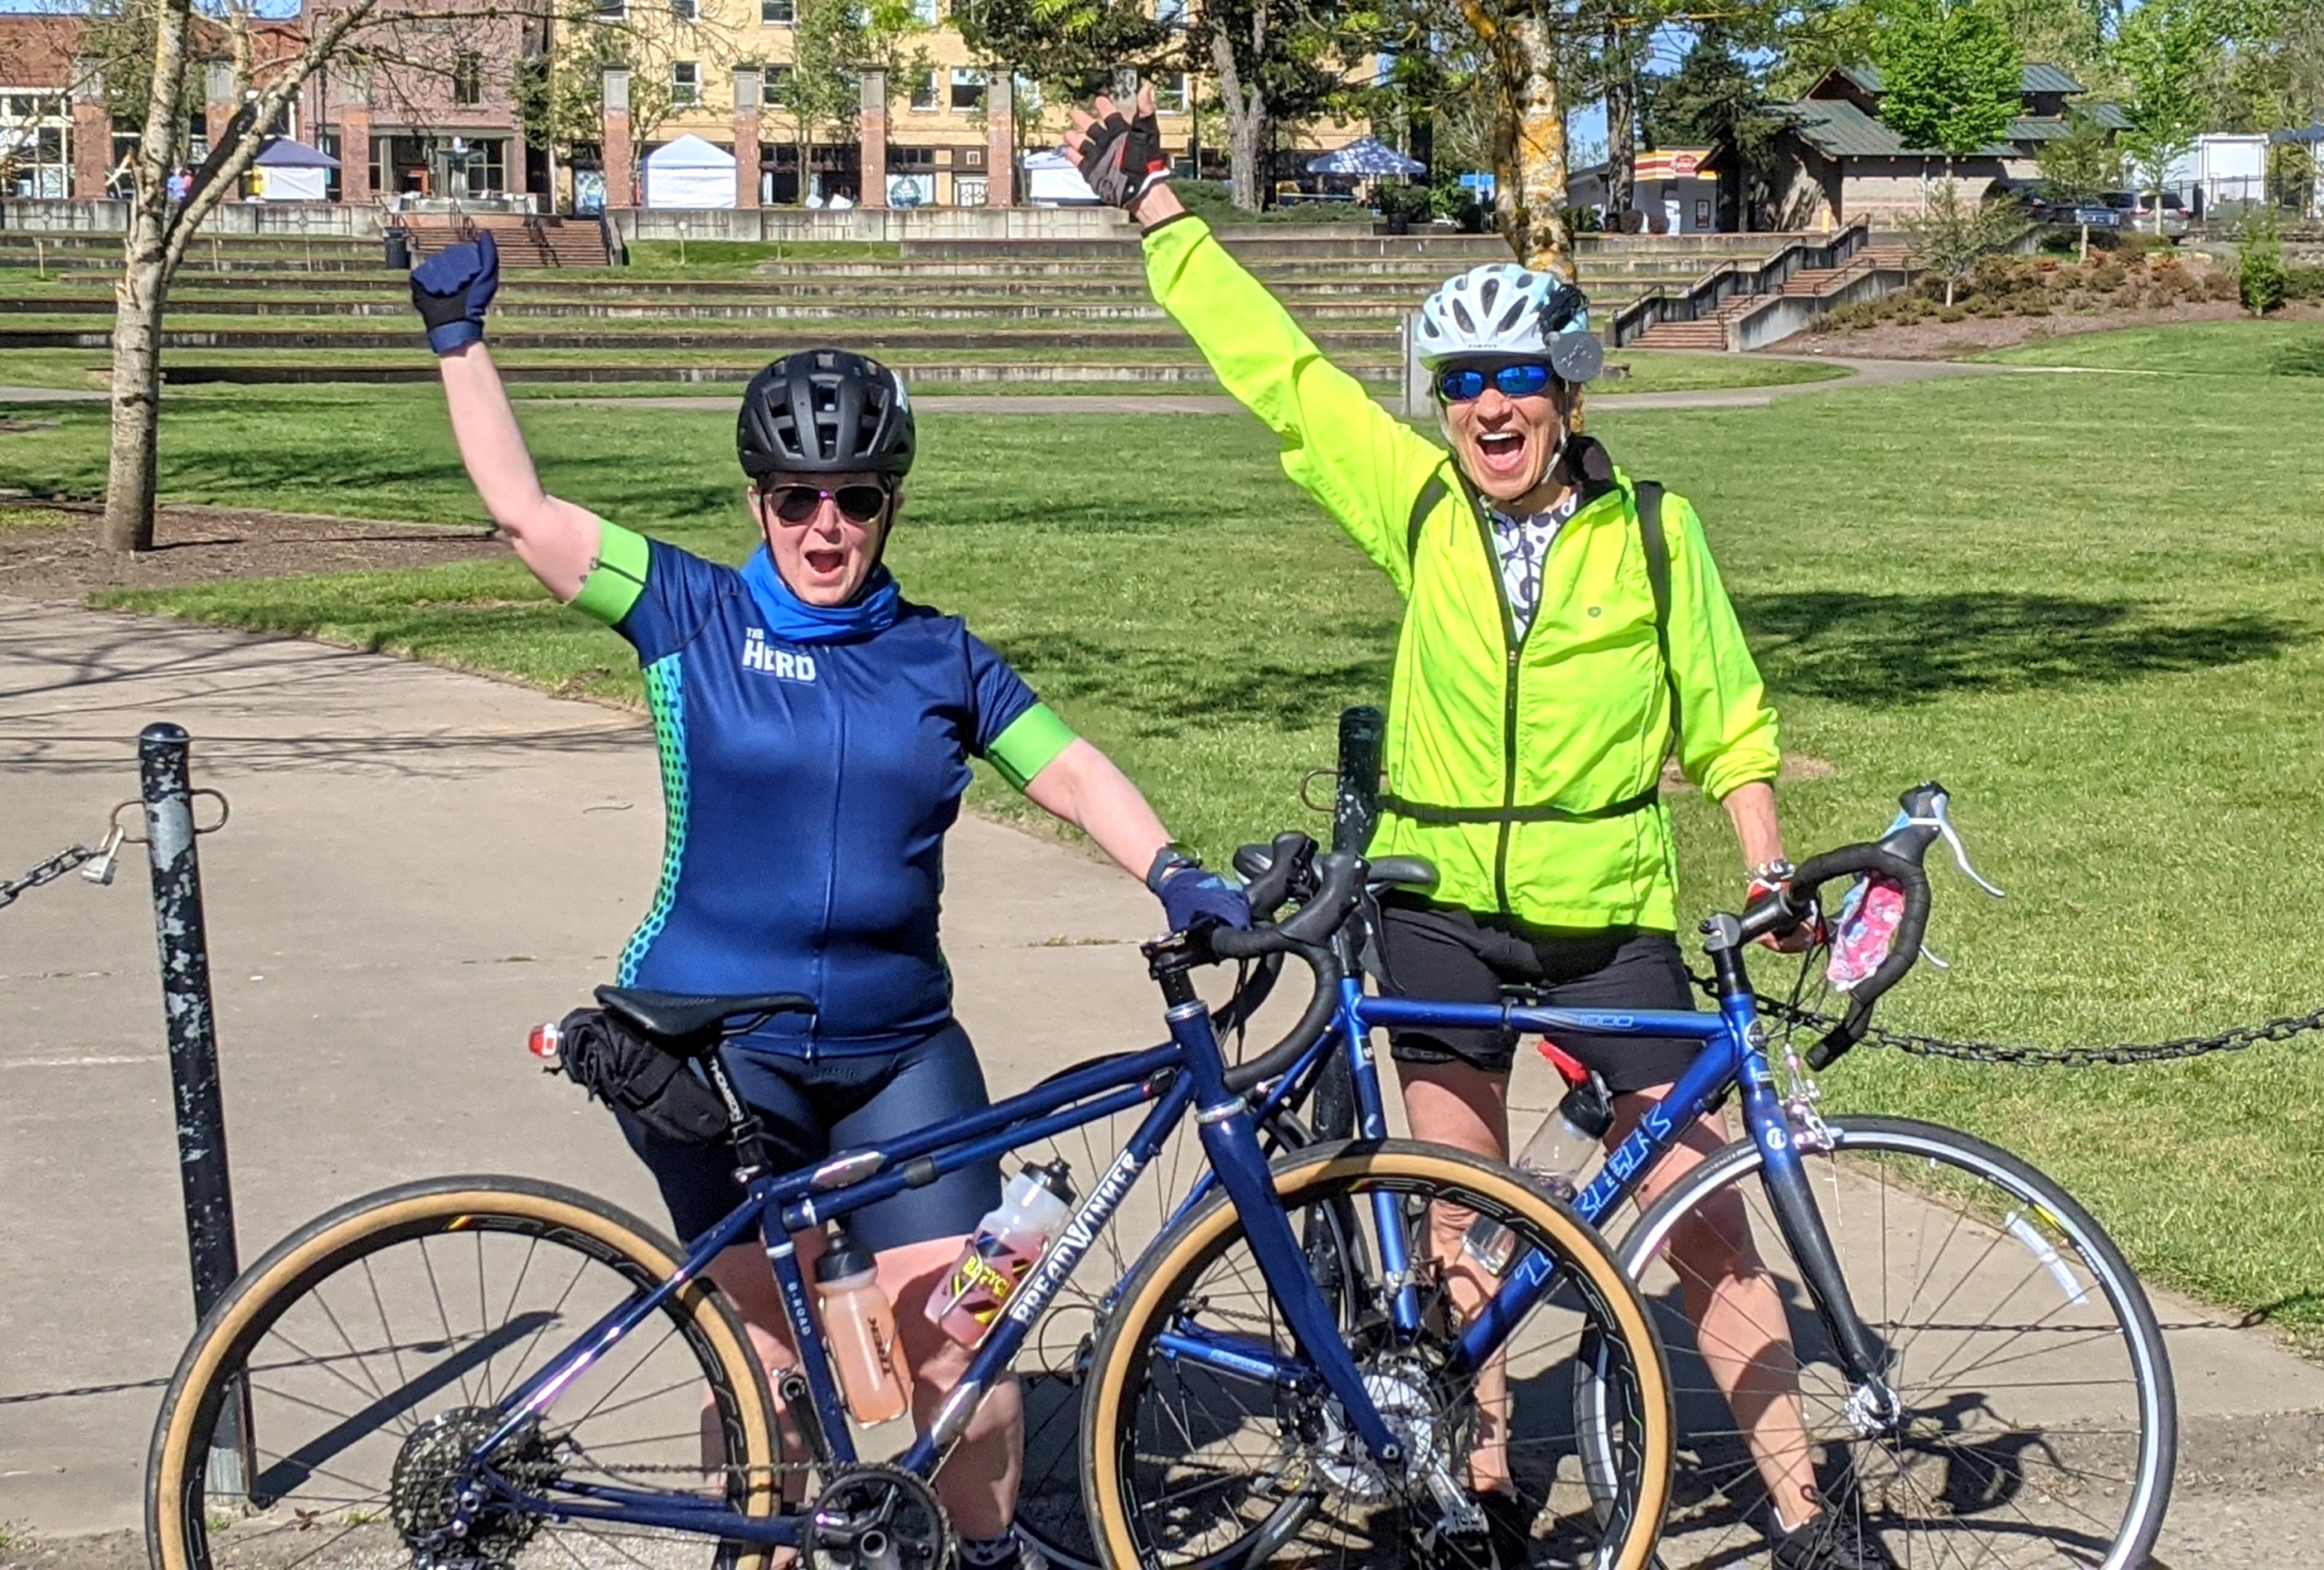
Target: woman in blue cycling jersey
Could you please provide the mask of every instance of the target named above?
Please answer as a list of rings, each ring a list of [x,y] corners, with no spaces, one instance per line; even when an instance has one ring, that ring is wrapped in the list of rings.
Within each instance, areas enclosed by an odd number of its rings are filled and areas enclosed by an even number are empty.
[[[744,392],[736,440],[761,546],[739,569],[712,563],[544,492],[481,334],[498,271],[490,236],[429,259],[412,278],[468,476],[520,558],[552,593],[627,638],[642,663],[665,780],[667,842],[657,895],[617,967],[621,984],[713,996],[794,991],[817,1000],[813,1017],[783,1016],[735,1041],[726,1061],[766,1131],[777,1170],[796,1170],[841,1149],[894,1138],[988,1104],[986,1085],[970,1042],[955,1018],[937,933],[942,842],[980,755],[1034,803],[1078,828],[1159,895],[1172,927],[1249,919],[1240,891],[1176,846],[1137,789],[1096,748],[1074,736],[1008,664],[954,617],[905,599],[881,558],[914,455],[914,420],[901,378],[871,360],[836,349],[794,352],[759,371]],[[915,1374],[915,1416],[924,1427],[968,1364],[968,1353],[928,1324],[923,1305],[1001,1189],[998,1160],[942,1178],[850,1218],[854,1240],[875,1250]],[[1022,1403],[1013,1383],[990,1394],[937,1480],[970,1566],[1017,1563],[1010,1526],[1021,1460]],[[624,1118],[625,1134],[656,1178],[680,1236],[696,1237],[739,1202],[723,1148],[675,1145]],[[755,1244],[727,1249],[709,1271],[737,1305],[770,1368],[790,1364],[784,1317],[764,1255]]]

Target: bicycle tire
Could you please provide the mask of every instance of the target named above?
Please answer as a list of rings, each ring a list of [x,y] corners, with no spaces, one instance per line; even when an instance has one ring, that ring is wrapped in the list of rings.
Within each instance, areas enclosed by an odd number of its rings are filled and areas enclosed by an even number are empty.
[[[2176,1459],[2175,1394],[2167,1350],[2142,1287],[2101,1226],[2053,1180],[2009,1153],[1956,1130],[1898,1118],[1828,1118],[1833,1150],[1800,1152],[1860,1314],[1892,1352],[1892,1380],[1908,1410],[1892,1436],[1846,1437],[1846,1377],[1833,1362],[1811,1306],[1787,1315],[1798,1358],[1810,1455],[1835,1529],[1878,1538],[1898,1562],[2131,1567],[2143,1565],[2162,1526]],[[1629,1230],[1616,1252],[1642,1287],[1673,1353],[1680,1409],[1734,1422],[1695,1352],[1692,1328],[1663,1287],[1678,1281],[1666,1249],[1679,1220],[1722,1191],[1738,1191],[1762,1251],[1782,1247],[1758,1183],[1765,1155],[1749,1139],[1729,1144],[1678,1181]],[[1691,1468],[1660,1554],[1669,1567],[1725,1563],[1759,1545],[1751,1517],[1763,1485],[1738,1432],[1696,1423],[1681,1437]],[[1925,1282],[1954,1258],[1961,1279],[1899,1297],[1896,1275],[1906,1253]],[[1898,1510],[1925,1486],[1940,1489],[1925,1527]],[[2101,1410],[2135,1413],[2135,1445],[2112,1443],[2119,1432]],[[2022,1427],[1974,1426],[2014,1406],[2024,1414]],[[2001,1377],[2023,1378],[2038,1391],[1995,1396]],[[1944,1229],[1933,1253],[1928,1225],[1905,1247],[1915,1216]],[[2071,1465],[2104,1453],[2122,1472]],[[2058,1302],[2029,1325],[2024,1311],[2053,1296]],[[1940,1387],[1983,1374],[1977,1392]],[[1576,1390],[1585,1410],[1592,1398],[1587,1379]],[[1912,1316],[1925,1297],[1935,1299],[1920,1322]],[[2110,1490],[2122,1496],[2118,1512],[2102,1505]],[[1821,1415],[1835,1389],[1839,1415]]]
[[[546,1363],[572,1345],[549,1336],[592,1263],[610,1270],[603,1290],[622,1295],[670,1279],[684,1255],[655,1229],[592,1196],[558,1185],[514,1177],[451,1177],[401,1185],[348,1202],[291,1233],[242,1274],[201,1324],[173,1374],[158,1415],[147,1466],[146,1525],[152,1570],[209,1570],[210,1466],[220,1418],[230,1397],[247,1414],[254,1396],[300,1378],[299,1394],[281,1392],[281,1425],[263,1415],[253,1426],[252,1450],[266,1470],[244,1478],[255,1513],[231,1531],[244,1537],[278,1520],[285,1531],[340,1526],[339,1538],[385,1535],[379,1546],[407,1553],[396,1526],[395,1484],[379,1500],[334,1496],[330,1510],[302,1507],[286,1492],[319,1476],[359,1487],[346,1458],[365,1445],[387,1446],[392,1423],[439,1395],[472,1401],[451,1417],[465,1423],[490,1406],[496,1362],[530,1332],[499,1393],[511,1391],[536,1353]],[[666,1332],[648,1348],[649,1319],[626,1340],[638,1348],[624,1380],[675,1340],[667,1363],[680,1372],[655,1416],[693,1397],[699,1461],[714,1422],[730,1508],[761,1517],[777,1509],[779,1447],[766,1381],[733,1308],[711,1283],[696,1279],[674,1295],[661,1313]],[[436,1264],[471,1240],[480,1282],[487,1280],[487,1247],[524,1239],[525,1262],[505,1291],[512,1316],[544,1244],[577,1260],[555,1308],[531,1308],[497,1328],[484,1323],[503,1284],[477,1293],[478,1331],[453,1330]],[[445,1328],[440,1342],[398,1339],[388,1302],[404,1300],[402,1269],[388,1251],[412,1242]],[[319,1405],[312,1391],[330,1379],[372,1400],[295,1451],[271,1431]],[[719,1570],[760,1570],[767,1549],[697,1538]],[[296,1339],[309,1323],[333,1325],[345,1347],[308,1353]],[[413,1417],[389,1476],[399,1476],[416,1434],[445,1416]],[[596,1318],[595,1285],[575,1311],[574,1336]],[[253,1363],[253,1354],[277,1338],[299,1355]],[[378,1308],[379,1338],[356,1311],[367,1296]],[[443,1353],[439,1365],[412,1375],[424,1351]],[[624,1456],[605,1470],[655,1470]],[[686,1354],[703,1384],[684,1386]],[[336,1281],[344,1288],[340,1312],[325,1289]],[[585,1370],[559,1396],[572,1396],[592,1374]],[[621,1398],[635,1410],[647,1399],[635,1391]],[[430,1253],[429,1239],[456,1239]],[[280,1328],[296,1312],[296,1333]],[[537,1523],[517,1536],[520,1550]],[[396,1388],[380,1382],[391,1367]]]
[[[1023,1388],[1028,1425],[1015,1530],[1057,1570],[1103,1570],[1084,1504],[1080,1468],[1079,1417],[1088,1358],[1108,1305],[1105,1292],[1126,1281],[1138,1257],[1124,1250],[1118,1217],[1076,1273],[1078,1279],[1100,1255],[1112,1269],[1094,1294],[1068,1280],[1012,1368]],[[1311,1271],[1344,1312],[1373,1274],[1353,1217],[1327,1218],[1305,1242]],[[1186,1141],[1178,1161],[1165,1153],[1147,1177],[1158,1180],[1166,1204],[1177,1201],[1190,1187],[1186,1168],[1208,1170],[1189,1122],[1172,1142]],[[1070,1152],[1057,1140],[1025,1148],[1019,1155],[1081,1155],[1086,1170],[1102,1170],[1105,1155],[1121,1149],[1122,1139],[1108,1129],[1119,1118],[1076,1131],[1098,1135]],[[1279,1108],[1263,1120],[1262,1135],[1285,1152],[1305,1150],[1316,1139],[1297,1116]],[[1085,1312],[1090,1327],[1074,1335]],[[1131,1114],[1143,1117],[1143,1104]]]
[[[1553,1259],[1563,1294],[1630,1354],[1634,1467],[1627,1475],[1627,1506],[1586,1558],[1603,1570],[1641,1570],[1649,1563],[1668,1497],[1675,1424],[1667,1369],[1645,1307],[1602,1239],[1566,1207],[1501,1168],[1452,1150],[1401,1141],[1356,1141],[1326,1145],[1274,1163],[1275,1190],[1288,1209],[1318,1202],[1349,1204],[1366,1216],[1370,1195],[1384,1190],[1403,1197],[1409,1226],[1413,1204],[1443,1200],[1495,1217]],[[1215,1296],[1188,1297],[1243,1237],[1240,1219],[1223,1195],[1180,1221],[1149,1253],[1121,1295],[1096,1348],[1085,1397],[1081,1450],[1087,1508],[1105,1562],[1110,1565],[1260,1562],[1246,1545],[1260,1531],[1271,1535],[1270,1550],[1308,1532],[1308,1519],[1291,1520],[1281,1505],[1247,1527],[1236,1515],[1235,1541],[1165,1559],[1150,1535],[1180,1509],[1148,1508],[1129,1481],[1157,1336],[1189,1300],[1212,1312]],[[1324,1508],[1331,1491],[1355,1496],[1328,1479],[1356,1453],[1344,1444],[1330,1456],[1307,1456],[1291,1464],[1312,1512]],[[1217,1488],[1254,1484],[1253,1497],[1265,1503],[1267,1485],[1238,1457],[1205,1460]],[[1408,1539],[1378,1535],[1357,1562],[1407,1564],[1413,1554]],[[1463,1430],[1458,1412],[1440,1407],[1427,1421],[1447,1437],[1447,1464],[1466,1459],[1453,1437]],[[1286,1441],[1308,1414],[1252,1413],[1242,1420],[1258,1429],[1273,1422]],[[1383,1362],[1367,1365],[1368,1377],[1393,1377]],[[1561,1366],[1554,1357],[1539,1370],[1554,1379]],[[1185,1433],[1174,1417],[1157,1431]],[[1202,1425],[1216,1427],[1216,1414],[1204,1412]],[[1557,1472],[1554,1458],[1538,1476]]]

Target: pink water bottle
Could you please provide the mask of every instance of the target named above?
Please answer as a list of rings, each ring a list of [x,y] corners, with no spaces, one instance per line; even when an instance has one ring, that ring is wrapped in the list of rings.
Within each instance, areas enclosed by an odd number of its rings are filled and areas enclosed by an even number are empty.
[[[1836,990],[1846,993],[1874,973],[1889,954],[1906,903],[1902,886],[1884,875],[1874,874],[1860,877],[1846,894],[1834,930],[1827,978]]]
[[[1058,1160],[1040,1169],[1029,1165],[1006,1187],[1001,1206],[986,1214],[946,1280],[929,1298],[926,1317],[957,1342],[970,1348],[979,1346],[1068,1216],[1075,1199],[1068,1163]]]

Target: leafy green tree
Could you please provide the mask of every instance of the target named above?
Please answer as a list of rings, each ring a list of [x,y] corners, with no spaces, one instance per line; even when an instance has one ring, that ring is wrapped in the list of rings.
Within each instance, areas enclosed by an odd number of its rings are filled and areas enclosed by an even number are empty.
[[[2026,222],[2015,204],[2002,200],[1973,205],[1949,179],[1932,189],[1925,213],[1905,222],[1915,262],[1944,282],[1945,307],[1954,305],[1957,288],[1983,258],[2004,251],[2024,231]]]
[[[1212,74],[1227,134],[1232,199],[1238,208],[1256,212],[1266,200],[1266,169],[1278,126],[1297,123],[1349,103],[1355,92],[1347,80],[1351,66],[1375,52],[1381,27],[1380,15],[1361,0],[1204,0],[1186,22],[1188,65]]]
[[[1171,31],[1157,22],[1138,0],[964,0],[951,10],[951,21],[978,59],[990,67],[1033,84],[1046,95],[1078,102],[1098,90],[1109,90],[1118,69],[1148,67],[1160,62],[1174,43]]]
[[[1651,82],[1644,110],[1649,136],[1656,146],[1698,146],[1710,149],[1714,167],[1721,171],[1721,201],[1734,202],[1734,212],[1722,217],[1747,230],[1769,226],[1782,193],[1784,169],[1775,149],[1785,123],[1762,84],[1739,55],[1737,42],[1716,22],[1708,25],[1675,74]]]
[[[2246,218],[2239,256],[2239,292],[2242,304],[2255,316],[2262,316],[2282,306],[2287,291],[2287,280],[2282,260],[2280,242],[2272,218],[2257,213]]]
[[[2110,130],[2080,106],[2070,106],[2065,114],[2066,134],[2041,144],[2036,159],[2044,189],[2053,199],[2062,202],[2084,202],[2120,187],[2123,159]]]
[[[869,65],[885,69],[891,92],[905,92],[911,80],[928,70],[928,51],[915,41],[928,31],[905,0],[797,0],[794,14],[793,69],[768,78],[767,99],[793,116],[803,196],[812,145],[822,134],[833,142],[851,140],[859,104],[859,69]]]
[[[2020,52],[1991,0],[1900,0],[1882,35],[1876,58],[1884,75],[1880,116],[1909,148],[1935,150],[1945,154],[1948,177],[1953,161],[2002,141],[2019,109],[2022,73]]]
[[[2211,0],[2147,0],[2122,22],[2114,54],[2131,90],[2124,109],[2129,123],[2120,141],[2145,191],[2155,194],[2157,232],[2162,221],[2160,197],[2171,165],[2192,148],[2209,116],[2206,87],[2221,59],[2221,16]]]

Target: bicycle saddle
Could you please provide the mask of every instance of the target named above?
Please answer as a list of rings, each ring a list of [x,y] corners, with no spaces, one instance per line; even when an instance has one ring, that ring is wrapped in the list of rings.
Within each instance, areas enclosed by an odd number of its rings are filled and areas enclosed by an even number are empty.
[[[1433,891],[1439,884],[1439,874],[1432,863],[1423,857],[1398,855],[1377,858],[1368,862],[1367,886],[1374,890],[1388,887],[1400,888],[1424,894]]]
[[[596,1002],[618,1021],[646,1036],[671,1042],[686,1042],[703,1037],[715,1038],[733,1032],[724,1028],[729,1020],[748,1022],[738,1027],[745,1031],[774,1014],[815,1012],[814,1000],[793,992],[737,996],[709,996],[601,986],[595,991]]]

